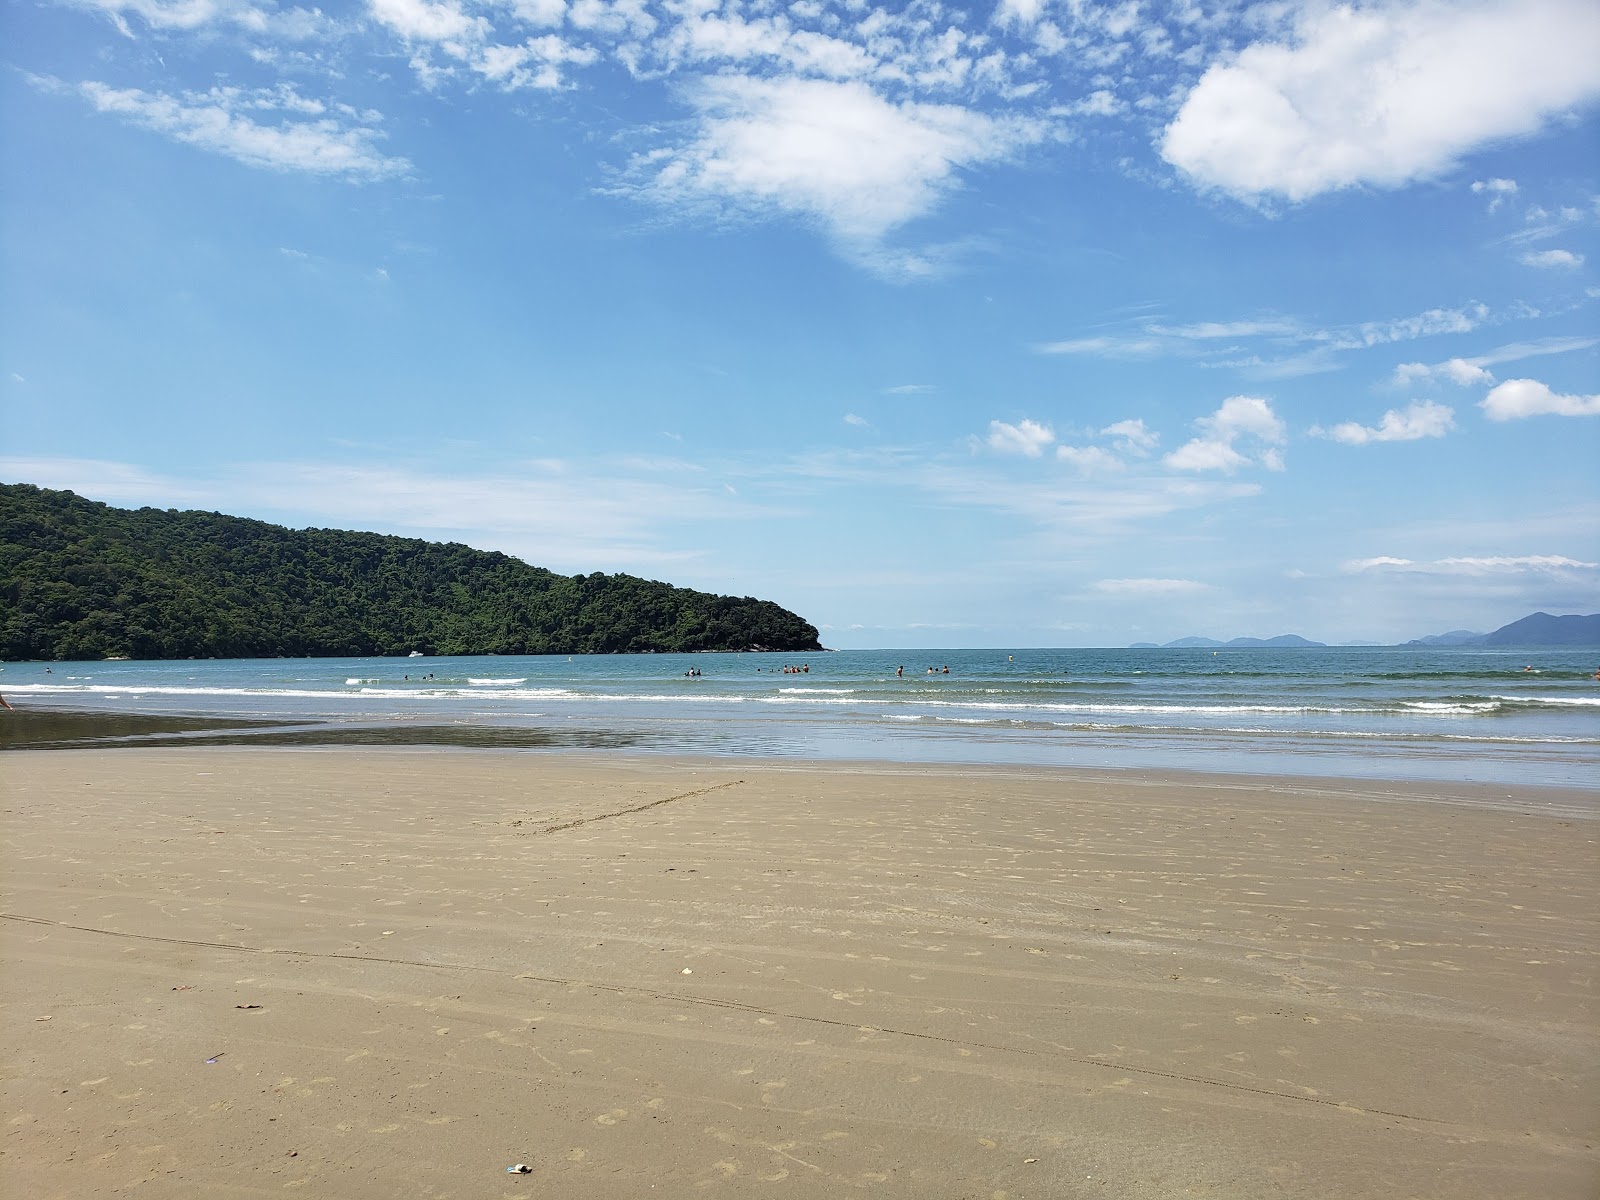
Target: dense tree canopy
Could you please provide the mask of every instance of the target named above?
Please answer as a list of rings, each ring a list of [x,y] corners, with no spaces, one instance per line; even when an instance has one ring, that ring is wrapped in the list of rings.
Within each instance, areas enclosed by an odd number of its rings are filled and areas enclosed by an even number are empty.
[[[561,576],[500,553],[385,535],[322,529],[299,530],[203,511],[114,508],[67,492],[0,483],[0,656],[8,660],[369,655],[589,653],[736,649],[819,650],[816,628],[770,601],[719,596],[625,575]]]

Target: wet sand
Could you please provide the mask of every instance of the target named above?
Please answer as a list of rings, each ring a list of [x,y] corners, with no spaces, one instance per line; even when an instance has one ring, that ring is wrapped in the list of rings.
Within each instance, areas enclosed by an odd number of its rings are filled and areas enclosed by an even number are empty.
[[[1595,1006],[1600,863],[1593,796],[1502,789],[1131,774],[590,757],[497,751],[218,748],[25,751],[3,757],[4,1131],[0,1194],[22,1196],[642,1197],[1593,1197],[1600,1186],[1600,1027]]]

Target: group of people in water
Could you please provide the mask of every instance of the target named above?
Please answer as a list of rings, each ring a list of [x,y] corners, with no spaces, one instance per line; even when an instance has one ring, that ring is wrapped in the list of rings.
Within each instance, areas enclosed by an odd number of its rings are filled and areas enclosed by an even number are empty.
[[[930,675],[941,674],[950,674],[950,669],[947,664],[937,668],[930,665],[926,669],[926,674]],[[897,666],[896,677],[903,677],[905,669],[903,665]]]

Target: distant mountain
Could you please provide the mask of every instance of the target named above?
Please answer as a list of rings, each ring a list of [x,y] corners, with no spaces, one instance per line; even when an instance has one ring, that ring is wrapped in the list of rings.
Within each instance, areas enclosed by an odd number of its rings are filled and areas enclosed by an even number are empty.
[[[1501,627],[1485,636],[1482,644],[1490,646],[1600,646],[1600,614],[1553,616],[1541,611]]]
[[[1287,634],[1267,639],[1241,637],[1226,641],[1203,637],[1187,637],[1166,643],[1158,648],[1272,648],[1293,647],[1325,647],[1325,643],[1308,640],[1298,635]],[[1154,643],[1137,643],[1132,648],[1157,648]]]
[[[1468,630],[1453,630],[1442,634],[1425,636],[1403,644],[1409,646],[1457,646],[1482,644],[1488,635]]]
[[[1299,635],[1286,634],[1267,639],[1260,639],[1244,637],[1233,639],[1224,644],[1229,648],[1276,647],[1325,647],[1326,643],[1309,640]]]

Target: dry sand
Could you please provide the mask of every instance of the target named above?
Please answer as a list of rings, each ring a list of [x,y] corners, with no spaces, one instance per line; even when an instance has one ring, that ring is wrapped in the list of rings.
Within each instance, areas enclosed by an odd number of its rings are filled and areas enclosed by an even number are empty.
[[[212,749],[30,752],[4,756],[4,1144],[0,1192],[9,1197],[86,1196],[613,1197],[1587,1197],[1600,1194],[1596,821],[1550,795],[1199,777],[580,758],[506,752]]]

